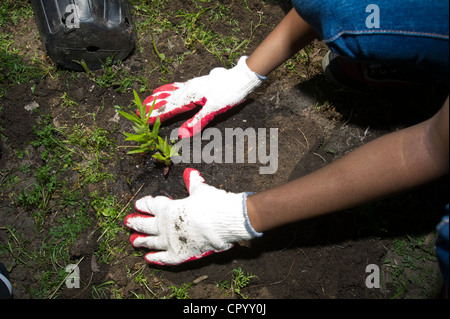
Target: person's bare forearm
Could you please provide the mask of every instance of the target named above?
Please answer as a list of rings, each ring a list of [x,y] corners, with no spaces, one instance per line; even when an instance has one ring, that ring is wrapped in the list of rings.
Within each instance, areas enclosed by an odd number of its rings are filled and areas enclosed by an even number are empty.
[[[317,37],[316,33],[298,14],[293,8],[277,26],[265,39],[249,57],[247,63],[249,68],[260,75],[266,76],[283,63],[294,55]]]
[[[349,208],[412,188],[431,181],[446,174],[448,169],[448,99],[445,107],[432,119],[412,127],[379,138],[363,146],[333,163],[317,171],[276,188],[249,196],[247,202],[247,208],[250,221],[255,231],[262,232],[289,223]]]

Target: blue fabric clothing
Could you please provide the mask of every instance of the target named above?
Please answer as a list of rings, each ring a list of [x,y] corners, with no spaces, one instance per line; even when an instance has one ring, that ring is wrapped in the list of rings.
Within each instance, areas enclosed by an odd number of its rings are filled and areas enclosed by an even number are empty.
[[[449,207],[448,204],[446,208],[447,212],[447,215],[443,217],[442,221],[438,224],[437,228],[437,232],[438,236],[436,242],[436,250],[438,257],[440,267],[443,277],[445,285],[446,291],[446,295],[448,298],[449,282],[449,217],[448,213]]]
[[[448,82],[449,59],[449,0],[443,0],[343,0],[339,1],[331,0],[292,0],[292,4],[301,17],[314,28],[329,48],[342,57],[355,61],[374,64],[397,64],[412,65],[429,73],[438,79]]]

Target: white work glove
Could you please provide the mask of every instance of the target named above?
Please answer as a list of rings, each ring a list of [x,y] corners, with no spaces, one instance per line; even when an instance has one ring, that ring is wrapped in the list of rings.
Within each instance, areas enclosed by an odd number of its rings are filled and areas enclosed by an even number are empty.
[[[155,103],[153,111],[149,120],[149,125],[153,124],[159,115],[161,123],[176,115],[193,109],[197,105],[204,106],[195,116],[184,123],[179,130],[178,135],[181,138],[188,138],[198,133],[217,115],[224,112],[245,101],[248,95],[261,85],[265,77],[260,76],[248,68],[246,61],[248,56],[240,57],[238,64],[234,67],[230,69],[220,68],[215,68],[207,75],[194,78],[186,82],[180,83],[176,82],[171,84],[164,85],[154,90],[152,95],[145,99],[143,103],[148,113],[153,103]]]
[[[187,168],[183,175],[186,186],[190,195],[186,199],[174,200],[163,196],[153,197],[149,196],[141,199],[136,202],[137,213],[130,214],[125,219],[125,226],[137,232],[132,234],[130,239],[133,246],[147,248],[153,251],[146,254],[145,258],[148,263],[162,265],[177,265],[189,261],[196,260],[216,252],[221,252],[232,248],[234,243],[262,236],[252,228],[247,215],[246,207],[247,193],[236,194],[227,192],[206,184],[198,171]]]

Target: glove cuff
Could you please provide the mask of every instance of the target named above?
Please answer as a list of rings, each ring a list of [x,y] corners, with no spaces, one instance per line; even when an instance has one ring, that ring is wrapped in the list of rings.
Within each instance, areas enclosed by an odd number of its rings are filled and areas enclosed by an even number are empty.
[[[241,88],[242,90],[241,94],[242,94],[241,98],[244,99],[257,88],[261,85],[264,80],[264,78],[253,71],[248,67],[246,61],[248,58],[248,56],[244,56],[239,59],[237,66],[234,69],[241,75],[236,77],[236,79],[245,79]]]
[[[235,243],[244,240],[250,240],[257,237],[261,237],[262,233],[256,232],[251,225],[247,212],[247,196],[252,193],[228,193],[223,202],[215,204],[222,207],[221,211],[216,215],[215,220],[212,225],[212,231],[216,240],[208,239],[212,243],[216,242],[220,244],[212,244],[219,250],[222,250],[218,248],[225,242],[229,244]]]
[[[267,76],[263,76],[251,70],[248,66],[246,62],[249,57],[250,56],[242,56],[239,60],[237,65],[249,76],[247,77],[252,77],[256,76],[260,81],[259,84],[261,84],[261,82],[266,80],[267,78]]]
[[[261,237],[263,234],[264,233],[257,232],[252,226],[249,219],[247,209],[247,197],[250,195],[255,194],[251,192],[246,192],[244,193],[243,194],[243,203],[242,201],[243,209],[243,214],[245,221],[245,226],[248,232],[252,237],[253,238]]]

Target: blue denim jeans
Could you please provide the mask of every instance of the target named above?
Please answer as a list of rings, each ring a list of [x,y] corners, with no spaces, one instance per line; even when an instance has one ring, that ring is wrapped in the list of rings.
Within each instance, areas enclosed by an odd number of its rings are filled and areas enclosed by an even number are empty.
[[[448,298],[449,286],[449,217],[448,212],[449,208],[448,204],[446,208],[447,215],[443,217],[442,221],[438,224],[437,228],[437,232],[438,236],[436,242],[436,249],[438,257],[440,268],[442,272],[446,288],[446,294]]]
[[[448,82],[449,60],[449,0],[373,0],[369,1],[355,0],[292,0],[293,5],[301,17],[314,28],[321,38],[334,52],[343,57],[355,61],[374,64],[396,64],[411,65],[427,72],[441,80]]]

